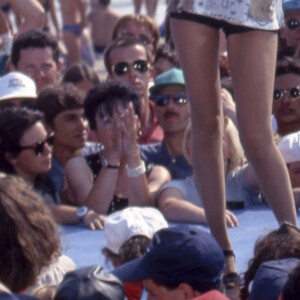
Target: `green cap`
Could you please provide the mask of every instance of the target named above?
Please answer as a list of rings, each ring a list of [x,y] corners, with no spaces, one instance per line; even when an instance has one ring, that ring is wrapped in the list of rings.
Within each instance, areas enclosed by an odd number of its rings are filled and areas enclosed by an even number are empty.
[[[185,82],[182,70],[178,68],[174,68],[164,72],[157,76],[154,82],[154,86],[153,86],[149,89],[150,95],[151,96],[158,94],[162,88],[170,86],[181,86],[185,89]]]

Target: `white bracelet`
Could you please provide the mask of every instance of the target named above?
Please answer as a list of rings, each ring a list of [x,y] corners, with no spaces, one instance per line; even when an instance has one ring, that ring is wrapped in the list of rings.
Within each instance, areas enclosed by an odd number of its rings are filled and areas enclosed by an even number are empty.
[[[137,167],[133,168],[129,168],[127,164],[126,167],[127,176],[131,178],[135,178],[140,176],[144,174],[146,171],[146,169],[144,161],[142,161],[140,165]]]

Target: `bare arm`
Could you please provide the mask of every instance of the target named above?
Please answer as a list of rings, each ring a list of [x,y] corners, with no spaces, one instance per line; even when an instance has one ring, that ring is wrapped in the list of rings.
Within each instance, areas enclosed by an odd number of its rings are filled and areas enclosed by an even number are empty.
[[[162,212],[168,221],[179,222],[183,222],[201,224],[207,224],[205,213],[203,208],[201,208],[183,199],[183,195],[178,189],[170,187],[162,191],[159,198],[159,208]],[[234,214],[227,210],[225,212],[226,222],[229,227],[234,227],[238,226],[238,222]]]
[[[80,25],[82,31],[85,27],[86,27],[87,23],[86,11],[88,6],[88,1],[86,0],[77,0],[80,14],[81,18],[81,21]]]
[[[60,38],[61,36],[61,31],[57,16],[55,6],[55,0],[50,0],[49,2],[50,14],[51,18],[56,30],[57,36],[57,38]]]
[[[148,181],[150,196],[152,205],[155,206],[158,199],[160,189],[161,189],[163,185],[171,180],[171,176],[169,172],[165,167],[161,166],[154,166],[149,176],[148,177]]]
[[[53,216],[57,223],[64,224],[75,224],[79,223],[79,221],[76,214],[77,210],[77,207],[70,206],[66,205],[50,205],[48,206]],[[88,227],[93,230],[98,229],[103,230],[104,216],[98,214],[92,210],[91,210],[84,216],[83,220],[84,224]]]
[[[18,34],[19,34],[25,31],[36,28],[42,28],[44,21],[45,16],[45,12],[41,4],[36,0],[10,0],[9,4],[13,7],[12,8],[16,13],[21,15],[24,19],[24,20],[21,25]]]

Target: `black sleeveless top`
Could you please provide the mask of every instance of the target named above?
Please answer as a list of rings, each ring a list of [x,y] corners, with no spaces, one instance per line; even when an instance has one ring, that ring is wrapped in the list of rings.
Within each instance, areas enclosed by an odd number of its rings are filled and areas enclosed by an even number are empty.
[[[102,164],[99,152],[95,154],[92,154],[85,157],[86,160],[92,172],[93,176],[94,183],[99,173],[102,168]],[[127,207],[128,207],[128,202],[129,204],[128,198],[121,198],[115,195],[114,195],[107,212],[106,214],[108,215],[116,211],[121,210]],[[148,177],[151,172],[152,168],[152,166],[151,166],[145,162],[146,170],[146,176]]]

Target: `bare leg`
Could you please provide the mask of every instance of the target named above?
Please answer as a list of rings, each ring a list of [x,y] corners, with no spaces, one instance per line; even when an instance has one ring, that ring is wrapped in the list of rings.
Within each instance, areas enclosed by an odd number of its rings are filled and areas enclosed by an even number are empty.
[[[157,4],[158,0],[146,0],[146,8],[148,16],[149,16],[154,19],[157,6]]]
[[[81,61],[81,44],[80,37],[76,36],[72,33],[68,31],[64,30],[63,32],[63,36],[64,42],[66,46],[68,53],[68,66]]]
[[[140,14],[142,2],[142,0],[134,0],[134,7],[135,11],[134,13],[138,15],[139,14]]]
[[[231,250],[231,243],[228,234],[225,219],[225,203],[224,170],[222,154],[221,139],[223,128],[223,120],[220,101],[220,85],[218,69],[219,33],[216,29],[200,24],[171,18],[171,30],[175,45],[179,53],[181,65],[184,72],[188,94],[191,101],[192,123],[192,134],[193,166],[197,188],[204,205],[205,210],[208,223],[211,231],[223,250]],[[236,271],[233,257],[226,257],[226,273]]]
[[[247,33],[237,34],[233,34],[228,37],[228,51],[234,86],[234,93],[237,104],[237,113],[238,125],[241,138],[247,156],[254,168],[265,196],[273,211],[279,223],[287,221],[293,224],[297,223],[295,210],[290,182],[284,162],[274,142],[271,126],[271,115],[277,44],[277,35],[273,33],[261,31],[252,31]]]

